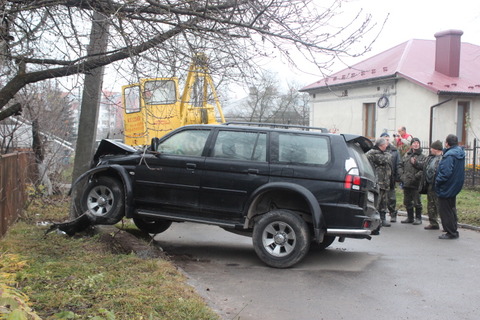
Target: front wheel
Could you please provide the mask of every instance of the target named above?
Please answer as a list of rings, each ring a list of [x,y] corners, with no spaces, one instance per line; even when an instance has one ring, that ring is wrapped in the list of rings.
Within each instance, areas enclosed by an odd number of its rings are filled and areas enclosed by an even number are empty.
[[[134,224],[142,231],[147,233],[156,234],[161,233],[165,231],[171,226],[172,222],[173,221],[167,220],[154,220],[143,218],[133,218]]]
[[[125,209],[125,199],[123,185],[116,179],[104,176],[103,177],[93,178],[86,186],[82,196],[80,205],[82,212],[86,212],[93,221],[94,224],[115,224],[123,218]]]
[[[272,267],[279,268],[287,268],[297,263],[303,259],[308,252],[310,245],[310,232],[307,224],[300,216],[289,210],[274,210],[263,215],[255,225],[252,238],[255,251],[258,256],[263,262]]]

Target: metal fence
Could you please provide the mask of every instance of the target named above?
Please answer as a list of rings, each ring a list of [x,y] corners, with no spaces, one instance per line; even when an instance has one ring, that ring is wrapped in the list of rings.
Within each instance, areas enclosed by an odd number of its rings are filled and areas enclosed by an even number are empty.
[[[19,152],[10,154],[0,155],[0,238],[4,235],[10,225],[14,223],[22,212],[26,199],[26,187],[29,182],[34,181],[36,174],[36,169],[34,158],[34,154],[30,152]]]
[[[466,157],[465,180],[465,186],[476,186],[480,184],[480,142],[478,139],[474,139],[473,146],[470,148],[465,148]]]
[[[465,179],[464,186],[474,187],[480,185],[480,139],[474,139],[472,147],[465,147],[465,152],[466,156],[465,163]],[[428,156],[429,150],[429,143],[426,141],[422,141],[421,144],[424,154]]]

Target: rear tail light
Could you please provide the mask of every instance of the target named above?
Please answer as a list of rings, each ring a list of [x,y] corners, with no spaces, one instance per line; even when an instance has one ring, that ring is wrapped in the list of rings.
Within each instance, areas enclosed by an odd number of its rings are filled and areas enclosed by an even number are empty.
[[[347,189],[360,190],[361,180],[361,178],[357,173],[358,170],[350,170],[345,177],[344,185],[345,189]]]
[[[367,220],[364,220],[363,224],[363,228],[366,229],[370,229],[371,225],[371,221]]]

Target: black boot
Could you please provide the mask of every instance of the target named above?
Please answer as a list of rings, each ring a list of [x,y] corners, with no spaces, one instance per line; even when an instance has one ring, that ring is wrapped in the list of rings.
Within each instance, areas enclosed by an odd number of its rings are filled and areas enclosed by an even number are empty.
[[[414,221],[414,216],[413,218],[414,213],[414,209],[412,207],[411,209],[407,209],[407,219],[401,221],[401,223],[413,223]]]
[[[415,208],[415,219],[413,223],[413,225],[418,225],[422,224],[422,208]]]
[[[392,225],[386,221],[386,212],[380,212],[380,215],[382,223],[382,227],[389,227]]]
[[[395,223],[397,220],[397,211],[393,211],[395,212],[390,213],[391,219],[390,217],[390,222],[393,223]]]

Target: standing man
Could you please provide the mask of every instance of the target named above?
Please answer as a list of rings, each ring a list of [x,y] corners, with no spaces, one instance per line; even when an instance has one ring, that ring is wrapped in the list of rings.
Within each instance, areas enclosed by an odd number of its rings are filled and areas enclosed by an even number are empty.
[[[423,170],[423,174],[419,190],[422,189],[422,186],[426,185],[427,203],[427,207],[429,220],[429,224],[423,229],[430,230],[439,230],[438,215],[438,199],[436,194],[434,185],[436,172],[440,161],[442,157],[442,149],[443,151],[442,143],[439,139],[431,144],[430,149],[430,154],[426,159],[422,166]]]
[[[422,224],[422,204],[420,200],[420,194],[418,190],[422,174],[421,165],[425,160],[425,155],[423,155],[420,145],[420,140],[417,138],[413,138],[411,142],[411,147],[405,155],[403,156],[399,166],[399,173],[403,184],[404,202],[407,212],[407,219],[401,221],[401,223],[411,223],[415,225],[419,225]],[[415,218],[413,217],[415,212]]]
[[[377,203],[377,210],[379,211],[383,227],[390,227],[391,225],[386,221],[387,199],[387,194],[390,187],[391,172],[391,163],[390,154],[385,150],[388,146],[388,142],[383,138],[379,138],[375,143],[374,147],[366,153],[366,155],[373,167],[375,171],[377,179],[377,183],[379,188],[379,197]]]
[[[399,153],[396,147],[390,143],[390,137],[388,133],[384,132],[379,136],[387,141],[388,145],[386,149],[386,152],[390,153],[391,157],[391,167],[392,171],[390,184],[390,188],[387,194],[387,208],[390,214],[390,222],[395,223],[397,218],[396,199],[396,182],[399,181],[398,168],[400,162],[400,158]]]
[[[400,152],[402,157],[408,151],[412,141],[413,137],[412,135],[411,135],[406,132],[406,128],[407,127],[403,126],[398,128],[397,133],[398,131],[398,134],[394,134],[396,147]]]
[[[435,182],[435,188],[438,199],[439,212],[443,228],[446,233],[440,236],[439,239],[456,239],[460,236],[457,230],[457,225],[456,196],[461,190],[463,186],[465,174],[465,152],[458,144],[458,137],[450,133],[446,138],[445,145],[445,149],[443,153],[443,157],[439,164]]]

